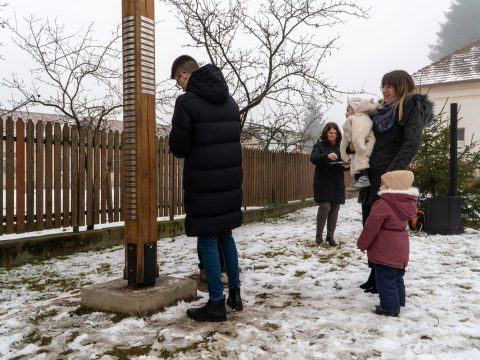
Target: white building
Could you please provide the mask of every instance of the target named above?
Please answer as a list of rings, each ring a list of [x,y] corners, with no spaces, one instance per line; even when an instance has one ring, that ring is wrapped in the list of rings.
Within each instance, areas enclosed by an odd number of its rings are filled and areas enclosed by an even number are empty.
[[[418,90],[423,93],[428,93],[435,106],[434,110],[436,115],[443,107],[446,114],[445,119],[450,118],[450,103],[458,103],[459,110],[458,117],[458,145],[462,146],[471,142],[473,136],[474,140],[480,140],[480,38],[437,61],[421,69],[413,75],[414,80]]]

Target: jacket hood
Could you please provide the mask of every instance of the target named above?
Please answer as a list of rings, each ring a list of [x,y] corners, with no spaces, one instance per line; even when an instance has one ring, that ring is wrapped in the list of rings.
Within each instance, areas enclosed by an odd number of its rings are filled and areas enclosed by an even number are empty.
[[[352,106],[353,110],[354,108],[355,113],[361,113],[368,114],[372,112],[377,109],[380,105],[380,104],[372,99],[359,99],[358,102],[354,103],[355,107]]]
[[[427,95],[415,93],[407,96],[404,103],[404,118],[409,118],[410,116],[415,117],[423,121],[423,127],[427,126],[432,122],[434,117],[433,110],[433,103],[429,99]]]
[[[224,104],[228,99],[229,95],[228,90],[228,86],[222,73],[218,67],[212,64],[208,64],[201,67],[192,73],[188,81],[186,91],[193,92],[207,101],[216,104]]]
[[[416,216],[417,208],[417,197],[419,193],[417,188],[411,188],[407,190],[383,190],[378,193],[381,198],[389,204],[393,212],[395,212],[401,219],[406,221]]]

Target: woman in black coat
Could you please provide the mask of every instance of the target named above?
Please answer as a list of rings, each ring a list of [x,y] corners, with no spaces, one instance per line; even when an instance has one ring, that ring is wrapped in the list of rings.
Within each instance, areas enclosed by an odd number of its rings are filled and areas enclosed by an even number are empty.
[[[340,153],[341,132],[337,124],[329,121],[324,127],[321,136],[313,148],[310,158],[311,162],[316,165],[314,179],[314,200],[319,205],[317,215],[316,244],[323,244],[323,232],[326,222],[327,226],[326,242],[331,246],[335,246],[334,233],[336,226],[340,204],[345,204],[344,166],[341,160]]]
[[[367,172],[372,186],[361,189],[358,200],[362,205],[362,219],[363,225],[367,221],[372,205],[379,198],[378,193],[381,183],[381,176],[387,172],[407,169],[417,153],[421,143],[423,129],[433,120],[433,105],[426,95],[414,93],[415,87],[414,81],[408,73],[402,70],[394,70],[384,75],[381,81],[383,100],[381,105],[377,110],[370,114],[373,124],[373,129],[376,141],[370,159],[370,167]],[[367,292],[377,293],[373,267],[369,277],[364,284],[359,286]],[[356,151],[350,143],[350,151]]]

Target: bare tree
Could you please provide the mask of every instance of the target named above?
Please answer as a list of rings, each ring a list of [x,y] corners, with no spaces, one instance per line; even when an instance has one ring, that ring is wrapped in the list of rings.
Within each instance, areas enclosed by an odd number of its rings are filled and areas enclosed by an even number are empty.
[[[337,37],[321,40],[321,31],[344,21],[348,17],[367,17],[367,12],[353,1],[281,0],[260,0],[256,2],[245,0],[232,0],[228,2],[217,0],[162,0],[176,8],[183,28],[192,39],[192,46],[205,50],[211,62],[220,67],[224,73],[232,94],[240,106],[241,122],[244,138],[259,132],[258,128],[271,129],[262,140],[265,144],[273,137],[278,135],[284,125],[301,124],[299,120],[311,99],[328,104],[334,101],[337,90],[321,71],[320,64],[331,52],[334,48]],[[285,131],[300,131],[296,128]]]
[[[119,41],[121,37],[118,30],[112,34],[111,39],[104,44],[94,41],[93,24],[85,30],[67,35],[64,26],[60,25],[55,21],[34,19],[36,18],[25,19],[28,29],[25,34],[21,33],[16,26],[6,25],[12,32],[14,42],[32,58],[35,67],[31,71],[31,79],[26,81],[13,74],[10,79],[3,79],[3,84],[14,90],[10,103],[11,107],[28,111],[30,107],[39,105],[53,109],[58,114],[79,126],[84,126],[94,129],[103,128],[107,120],[117,117],[122,107],[122,80]]]
[[[6,20],[5,19],[3,16],[0,16],[0,32],[1,30],[1,29],[5,29]],[[0,15],[3,10],[8,4],[6,3],[0,3]],[[1,53],[0,54],[0,60],[3,60]],[[4,46],[2,45],[4,44],[0,43],[0,47]]]
[[[300,142],[300,146],[308,153],[310,153],[317,139],[319,138],[325,122],[323,119],[322,105],[312,100],[307,106],[305,114],[304,113]]]

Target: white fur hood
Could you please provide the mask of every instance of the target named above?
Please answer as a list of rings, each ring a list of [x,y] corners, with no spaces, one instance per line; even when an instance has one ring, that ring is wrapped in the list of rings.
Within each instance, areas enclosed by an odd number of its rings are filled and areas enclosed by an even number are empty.
[[[383,194],[390,194],[388,193],[395,194],[402,194],[411,195],[417,197],[419,196],[419,192],[418,188],[412,187],[406,190],[400,190],[390,189],[380,190],[378,193],[379,197],[380,196]]]

